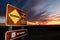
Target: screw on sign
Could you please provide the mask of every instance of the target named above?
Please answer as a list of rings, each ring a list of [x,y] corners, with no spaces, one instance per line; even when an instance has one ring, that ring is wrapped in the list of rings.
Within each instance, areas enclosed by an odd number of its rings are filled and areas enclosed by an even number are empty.
[[[18,30],[8,31],[5,33],[5,40],[11,40],[22,37],[27,35],[27,29],[20,29],[22,30]]]
[[[19,26],[26,25],[27,24],[26,17],[26,12],[24,12],[24,11],[13,6],[9,4],[7,4],[6,11],[6,26]],[[23,21],[25,23],[20,22]]]

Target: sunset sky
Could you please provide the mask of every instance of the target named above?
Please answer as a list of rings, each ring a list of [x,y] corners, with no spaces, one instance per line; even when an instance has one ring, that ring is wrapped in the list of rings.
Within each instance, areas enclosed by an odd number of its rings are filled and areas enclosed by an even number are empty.
[[[8,3],[15,6],[16,7],[17,7],[27,12],[28,19],[31,20],[36,20],[37,19],[41,21],[43,20],[47,20],[49,18],[54,18],[59,17],[60,20],[60,0],[24,0],[26,1],[22,0],[2,0],[4,1],[0,0],[0,17],[1,15],[0,19],[2,20],[3,18],[1,17],[5,17],[6,11],[6,4]]]

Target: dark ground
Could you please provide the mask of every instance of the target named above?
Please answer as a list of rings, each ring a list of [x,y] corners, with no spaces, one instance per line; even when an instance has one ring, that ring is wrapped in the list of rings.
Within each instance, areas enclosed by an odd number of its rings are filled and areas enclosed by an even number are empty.
[[[48,26],[50,27],[46,26],[42,26],[38,27],[34,26],[29,26],[31,27],[26,27],[24,28],[28,29],[28,35],[24,37],[26,38],[23,39],[28,40],[60,40],[60,27],[58,26]],[[8,29],[8,27],[2,27],[1,25],[0,30],[0,40],[4,40],[4,35],[2,34],[6,34],[5,33]],[[13,30],[22,29],[19,27],[15,28],[17,27],[13,27]],[[20,38],[16,39],[14,40],[17,40],[22,39]]]

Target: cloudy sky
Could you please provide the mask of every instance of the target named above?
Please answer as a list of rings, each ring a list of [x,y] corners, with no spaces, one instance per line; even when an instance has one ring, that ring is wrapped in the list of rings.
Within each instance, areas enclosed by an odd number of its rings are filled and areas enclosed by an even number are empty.
[[[0,16],[2,16],[5,17],[6,5],[8,3],[13,5],[21,9],[22,9],[27,12],[28,19],[31,20],[37,20],[35,19],[41,20],[39,21],[45,20],[49,18],[55,18],[59,16],[60,19],[60,0],[2,0],[4,1],[0,0]],[[4,19],[1,17],[0,17],[0,19]]]
[[[60,19],[60,0],[38,0],[37,2],[39,3],[35,3],[37,4],[32,7],[32,11],[34,11],[33,14],[34,12],[33,17],[34,18],[37,19],[38,18],[40,20],[45,20],[49,18],[55,18],[59,16]],[[44,13],[44,11],[45,11],[45,12]],[[36,17],[37,17],[37,18],[36,18]]]

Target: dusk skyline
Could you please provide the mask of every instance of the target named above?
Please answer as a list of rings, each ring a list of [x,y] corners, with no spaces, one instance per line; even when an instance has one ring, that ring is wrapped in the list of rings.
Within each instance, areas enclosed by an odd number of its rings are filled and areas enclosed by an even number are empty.
[[[18,8],[22,9],[23,10],[27,12],[27,17],[28,17],[28,20],[31,20],[32,21],[32,20],[36,20],[37,18],[38,20],[43,21],[44,20],[44,21],[50,18],[54,19],[57,18],[60,19],[60,0],[34,0],[32,1],[32,0],[25,0],[25,1],[24,0],[13,0],[13,1],[9,0],[7,1],[7,0],[3,0],[3,1],[1,0],[0,3],[1,6],[0,6],[0,16],[2,16],[5,17],[5,14],[6,14],[6,6],[7,4],[10,4]],[[1,18],[1,17],[0,18]]]

